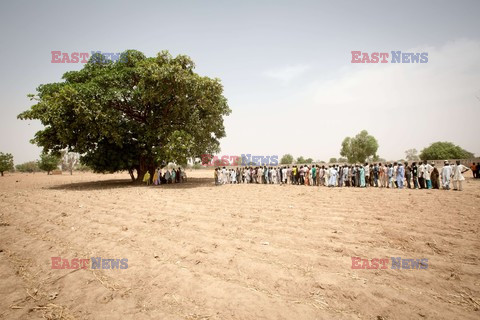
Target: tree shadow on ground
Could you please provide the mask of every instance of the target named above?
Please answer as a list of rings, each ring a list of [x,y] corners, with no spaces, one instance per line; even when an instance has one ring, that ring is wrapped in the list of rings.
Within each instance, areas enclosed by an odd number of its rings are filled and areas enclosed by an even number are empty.
[[[92,181],[73,183],[63,184],[50,187],[49,189],[56,190],[102,190],[106,189],[129,188],[149,188],[158,189],[158,190],[167,188],[170,189],[186,189],[202,187],[211,187],[215,186],[213,179],[207,178],[189,178],[186,182],[170,184],[164,184],[156,186],[154,185],[147,186],[143,183],[141,184],[134,182],[130,179],[117,179],[97,181]]]

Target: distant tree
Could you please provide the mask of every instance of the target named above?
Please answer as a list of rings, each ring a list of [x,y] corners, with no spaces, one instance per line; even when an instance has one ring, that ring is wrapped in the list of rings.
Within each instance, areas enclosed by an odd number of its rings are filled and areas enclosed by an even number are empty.
[[[9,153],[4,153],[0,152],[0,172],[1,176],[4,176],[4,172],[12,170],[14,168],[13,155]]]
[[[62,163],[62,170],[68,170],[72,176],[73,173],[73,170],[79,161],[79,155],[78,153],[70,152],[63,152]]]
[[[420,154],[420,160],[431,160],[454,159],[464,159],[473,158],[474,154],[462,148],[461,147],[450,142],[434,142],[430,146],[423,149]]]
[[[305,163],[305,158],[302,156],[301,156],[296,159],[296,163],[301,164]]]
[[[38,163],[39,168],[42,170],[47,172],[47,174],[50,174],[50,172],[58,167],[61,162],[61,155],[56,154],[52,154],[42,153],[40,157],[40,161]]]
[[[310,164],[314,161],[313,160],[312,158],[309,158],[305,159],[305,161],[306,164]]]
[[[294,160],[293,156],[290,154],[287,154],[283,155],[280,161],[280,164],[292,164]]]
[[[336,160],[339,162],[345,163],[348,162],[348,159],[343,157],[341,157]]]
[[[378,149],[378,143],[374,136],[369,135],[366,130],[362,130],[361,132],[354,137],[347,137],[343,140],[340,155],[347,158],[350,163],[363,163],[370,156],[375,156]]]
[[[16,170],[23,173],[32,173],[41,171],[39,167],[38,168],[38,163],[35,161],[30,161],[22,164],[19,164],[15,166]]]
[[[332,158],[329,159],[329,163],[337,163],[337,158],[332,157]]]
[[[408,161],[419,161],[420,159],[418,155],[418,153],[417,149],[413,148],[405,151],[406,159]]]

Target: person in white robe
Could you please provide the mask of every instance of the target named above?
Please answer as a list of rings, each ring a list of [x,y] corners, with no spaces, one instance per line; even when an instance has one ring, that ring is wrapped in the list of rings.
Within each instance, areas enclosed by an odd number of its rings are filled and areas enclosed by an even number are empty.
[[[222,182],[223,184],[227,184],[228,180],[228,173],[225,167],[223,167],[221,171],[222,173]]]
[[[457,160],[455,165],[452,169],[453,190],[455,190],[462,191],[463,189],[462,185],[465,178],[464,179],[463,173],[469,170],[469,168],[459,163],[461,162]]]
[[[449,161],[445,161],[444,163],[444,167],[442,169],[441,174],[442,182],[442,186],[445,190],[449,190],[450,188],[450,182],[452,174],[452,168],[448,162]]]
[[[271,173],[271,180],[273,180],[269,183],[276,184],[277,182],[277,173],[275,169],[276,168],[272,168],[270,169]]]
[[[330,176],[330,171],[331,167],[330,166],[324,170],[324,184],[325,186],[329,186]]]
[[[329,170],[329,184],[328,182],[329,187],[335,187],[337,180],[337,174],[338,174],[336,169],[334,168],[336,167],[331,167]]]

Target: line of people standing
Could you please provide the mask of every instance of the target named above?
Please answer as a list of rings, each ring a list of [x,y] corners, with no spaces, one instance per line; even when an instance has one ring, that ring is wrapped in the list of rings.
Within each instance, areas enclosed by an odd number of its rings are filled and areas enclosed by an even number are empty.
[[[434,163],[424,162],[417,163],[413,161],[411,165],[407,162],[403,163],[397,162],[384,164],[380,163],[347,165],[321,165],[282,166],[270,167],[266,166],[227,168],[216,168],[214,172],[215,185],[226,184],[250,183],[265,184],[283,184],[337,187],[375,187],[392,188],[439,189],[441,185],[444,189],[449,190],[451,181],[453,181],[453,190],[463,190],[462,180],[466,180],[462,174],[469,169],[458,162],[451,166],[446,160],[443,167],[439,172]]]

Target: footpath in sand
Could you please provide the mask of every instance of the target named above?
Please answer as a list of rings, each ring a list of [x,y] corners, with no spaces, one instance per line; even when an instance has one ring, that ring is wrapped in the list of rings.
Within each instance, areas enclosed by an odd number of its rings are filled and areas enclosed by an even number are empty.
[[[8,174],[0,180],[0,318],[9,319],[353,319],[480,319],[480,180],[466,179],[464,191],[367,189],[266,185],[236,185],[214,186],[211,170],[190,171],[188,183],[155,187],[132,185],[127,174],[102,175],[89,173],[53,176],[42,174]],[[128,259],[128,269],[102,270],[52,269],[51,257]],[[428,270],[392,270],[390,261],[387,269],[352,270],[352,257],[371,259],[397,257],[428,260]]]

